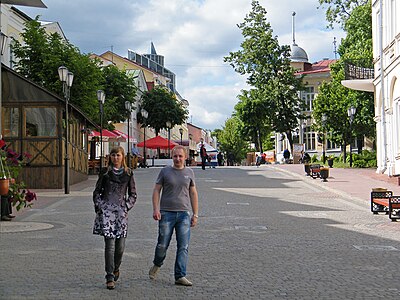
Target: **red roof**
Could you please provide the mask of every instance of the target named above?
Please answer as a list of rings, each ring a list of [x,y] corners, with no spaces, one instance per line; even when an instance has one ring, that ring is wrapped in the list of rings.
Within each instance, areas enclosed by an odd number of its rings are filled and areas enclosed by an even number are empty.
[[[304,71],[294,73],[296,74],[294,75],[304,75],[317,73],[321,73],[330,72],[330,68],[329,66],[333,63],[337,62],[336,58],[331,60],[322,60],[313,64],[312,64],[310,68]]]

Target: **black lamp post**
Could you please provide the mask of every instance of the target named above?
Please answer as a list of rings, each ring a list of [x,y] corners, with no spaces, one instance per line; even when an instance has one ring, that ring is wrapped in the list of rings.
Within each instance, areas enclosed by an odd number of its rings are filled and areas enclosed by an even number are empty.
[[[63,91],[65,99],[65,144],[64,173],[64,181],[65,195],[70,193],[69,170],[69,123],[68,108],[68,104],[70,96],[70,89],[72,85],[73,81],[73,73],[69,72],[67,68],[63,66],[58,68],[59,79],[63,84]]]
[[[99,103],[100,113],[100,171],[103,167],[103,137],[102,133],[103,125],[103,107],[105,100],[105,94],[103,90],[98,90],[97,93],[97,98]]]
[[[146,125],[147,127],[146,122],[148,117],[148,113],[147,110],[143,109],[141,109],[141,114],[144,120],[144,139],[143,156],[143,165],[145,168],[146,164]]]
[[[128,112],[128,129],[127,131],[128,135],[127,158],[127,162],[129,168],[130,166],[130,122],[132,107],[131,102],[127,101],[125,101],[125,108]]]
[[[183,143],[182,139],[183,137],[183,128],[181,128],[179,129],[180,135],[180,145],[184,144]]]
[[[322,114],[321,118],[323,129],[323,141],[322,139],[323,147],[323,162],[325,165],[326,157],[325,153],[326,143],[326,134],[325,130],[327,118],[326,114]]]
[[[171,123],[172,122],[168,121],[167,120],[166,125],[168,129],[168,158],[171,158],[170,153],[170,133]]]
[[[347,110],[350,124],[350,167],[352,167],[352,122],[353,122],[356,111],[356,108],[352,106]]]

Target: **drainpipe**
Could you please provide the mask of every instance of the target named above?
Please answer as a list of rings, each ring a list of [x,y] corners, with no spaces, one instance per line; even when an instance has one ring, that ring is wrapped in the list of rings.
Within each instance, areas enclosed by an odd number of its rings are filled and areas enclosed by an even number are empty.
[[[387,141],[386,132],[385,109],[385,91],[384,78],[383,45],[383,0],[380,0],[380,27],[379,31],[380,39],[379,49],[380,53],[380,66],[381,88],[382,106],[381,113],[382,133],[383,155],[383,164],[381,169],[381,173],[385,172],[387,168]]]

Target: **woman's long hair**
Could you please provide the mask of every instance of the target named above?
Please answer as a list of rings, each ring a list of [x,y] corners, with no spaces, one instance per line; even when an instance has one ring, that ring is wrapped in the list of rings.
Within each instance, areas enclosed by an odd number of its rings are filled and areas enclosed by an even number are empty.
[[[108,160],[108,167],[110,170],[113,166],[112,160],[111,159],[111,155],[115,153],[115,154],[120,153],[122,154],[122,166],[125,170],[126,172],[129,169],[126,163],[125,156],[125,152],[123,147],[119,146],[115,147],[113,147],[110,152],[110,154]]]

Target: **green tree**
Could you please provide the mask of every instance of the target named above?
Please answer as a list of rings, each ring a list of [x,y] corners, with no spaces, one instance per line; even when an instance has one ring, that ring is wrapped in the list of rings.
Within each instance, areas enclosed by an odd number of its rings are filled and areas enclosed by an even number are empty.
[[[132,109],[134,109],[136,92],[137,88],[132,77],[128,75],[125,70],[119,70],[115,65],[110,65],[102,69],[102,73],[105,80],[104,85],[105,87],[106,101],[104,105],[105,117],[106,115],[108,121],[112,121],[114,123],[122,122],[128,118],[129,112],[127,112],[125,106],[125,102],[128,101],[132,104]]]
[[[89,54],[81,54],[78,48],[61,38],[59,34],[55,33],[48,35],[38,21],[38,16],[36,19],[26,23],[25,29],[22,33],[22,43],[16,40],[14,42],[13,49],[16,59],[16,71],[50,91],[63,97],[62,84],[59,79],[58,72],[58,68],[63,65],[74,74],[73,84],[71,88],[71,103],[78,107],[91,119],[98,122],[100,118],[98,102],[96,96],[97,89],[103,89],[106,94],[106,100],[104,108],[104,113],[105,125],[108,121],[117,122],[124,121],[128,115],[123,105],[126,100],[133,102],[136,90],[132,79],[126,74],[124,70],[120,71],[115,66],[111,66],[101,69],[99,60],[92,59]]]
[[[350,16],[354,8],[367,4],[370,0],[318,0],[319,4],[319,8],[326,8],[326,19],[328,22],[328,27],[333,29],[335,22],[343,27],[347,20]]]
[[[154,128],[157,136],[161,129],[167,129],[166,123],[171,121],[171,126],[179,125],[183,123],[186,119],[188,114],[187,110],[180,101],[177,100],[175,95],[171,92],[166,89],[167,88],[157,86],[153,89],[144,93],[142,96],[140,108],[145,109],[148,113],[148,117],[145,124],[140,112],[138,114],[138,118],[139,122],[143,124],[142,127],[146,125]]]
[[[81,54],[77,48],[71,44],[62,40],[60,36],[56,33],[48,35],[37,19],[26,22],[26,27],[21,35],[23,42],[21,43],[16,40],[13,46],[13,50],[16,58],[16,71],[33,81],[51,91],[62,96],[62,84],[59,79],[58,72],[58,68],[63,65],[67,67],[74,75],[74,80],[71,89],[71,102],[82,109],[88,116],[94,119],[98,113],[96,96],[96,92],[103,80],[100,68],[98,62],[93,60],[87,55]]]
[[[243,125],[241,121],[238,117],[234,116],[225,121],[225,123],[221,131],[217,132],[216,136],[220,145],[220,150],[228,154],[230,153],[233,154],[234,160],[235,162],[240,163],[246,156],[248,148],[248,142],[244,141],[240,133]]]
[[[267,12],[258,2],[252,0],[252,11],[245,17],[244,22],[238,25],[245,40],[241,44],[241,50],[230,52],[229,56],[224,57],[224,61],[230,63],[236,72],[243,75],[247,75],[247,82],[255,89],[250,91],[242,91],[239,101],[237,114],[246,127],[253,133],[251,135],[258,148],[265,137],[261,135],[268,131],[264,129],[270,127],[274,131],[287,133],[290,144],[292,144],[292,131],[298,124],[302,109],[303,103],[296,92],[303,89],[302,79],[294,76],[294,70],[290,65],[290,46],[280,46],[277,37],[273,35],[273,31],[266,17]],[[244,116],[254,116],[256,113],[258,117],[248,119]]]
[[[346,144],[352,141],[354,137],[352,132],[356,132],[357,139],[361,140],[363,136],[373,137],[375,135],[374,108],[374,98],[373,93],[364,92],[352,90],[343,86],[340,82],[345,79],[344,68],[345,62],[349,60],[355,62],[360,61],[364,63],[364,67],[372,68],[372,46],[371,13],[371,4],[369,2],[361,6],[355,7],[343,25],[348,35],[343,39],[338,51],[341,56],[340,60],[331,67],[332,81],[323,83],[317,96],[313,103],[313,118],[320,122],[318,127],[321,131],[321,117],[324,113],[327,117],[327,130],[333,133],[332,140],[343,144],[345,149]],[[352,130],[350,130],[349,119],[347,115],[347,111],[350,106],[356,107],[357,111],[352,126]],[[361,147],[358,148],[359,152],[361,152]],[[358,143],[360,147],[362,143]]]
[[[248,141],[252,141],[255,143],[257,151],[263,152],[263,144],[265,137],[268,137],[271,131],[265,111],[269,109],[266,105],[266,101],[262,101],[264,99],[256,94],[260,91],[257,89],[251,89],[250,91],[242,90],[242,94],[238,96],[239,102],[235,106],[236,116],[241,120],[243,125],[241,129],[241,133],[244,140]]]

